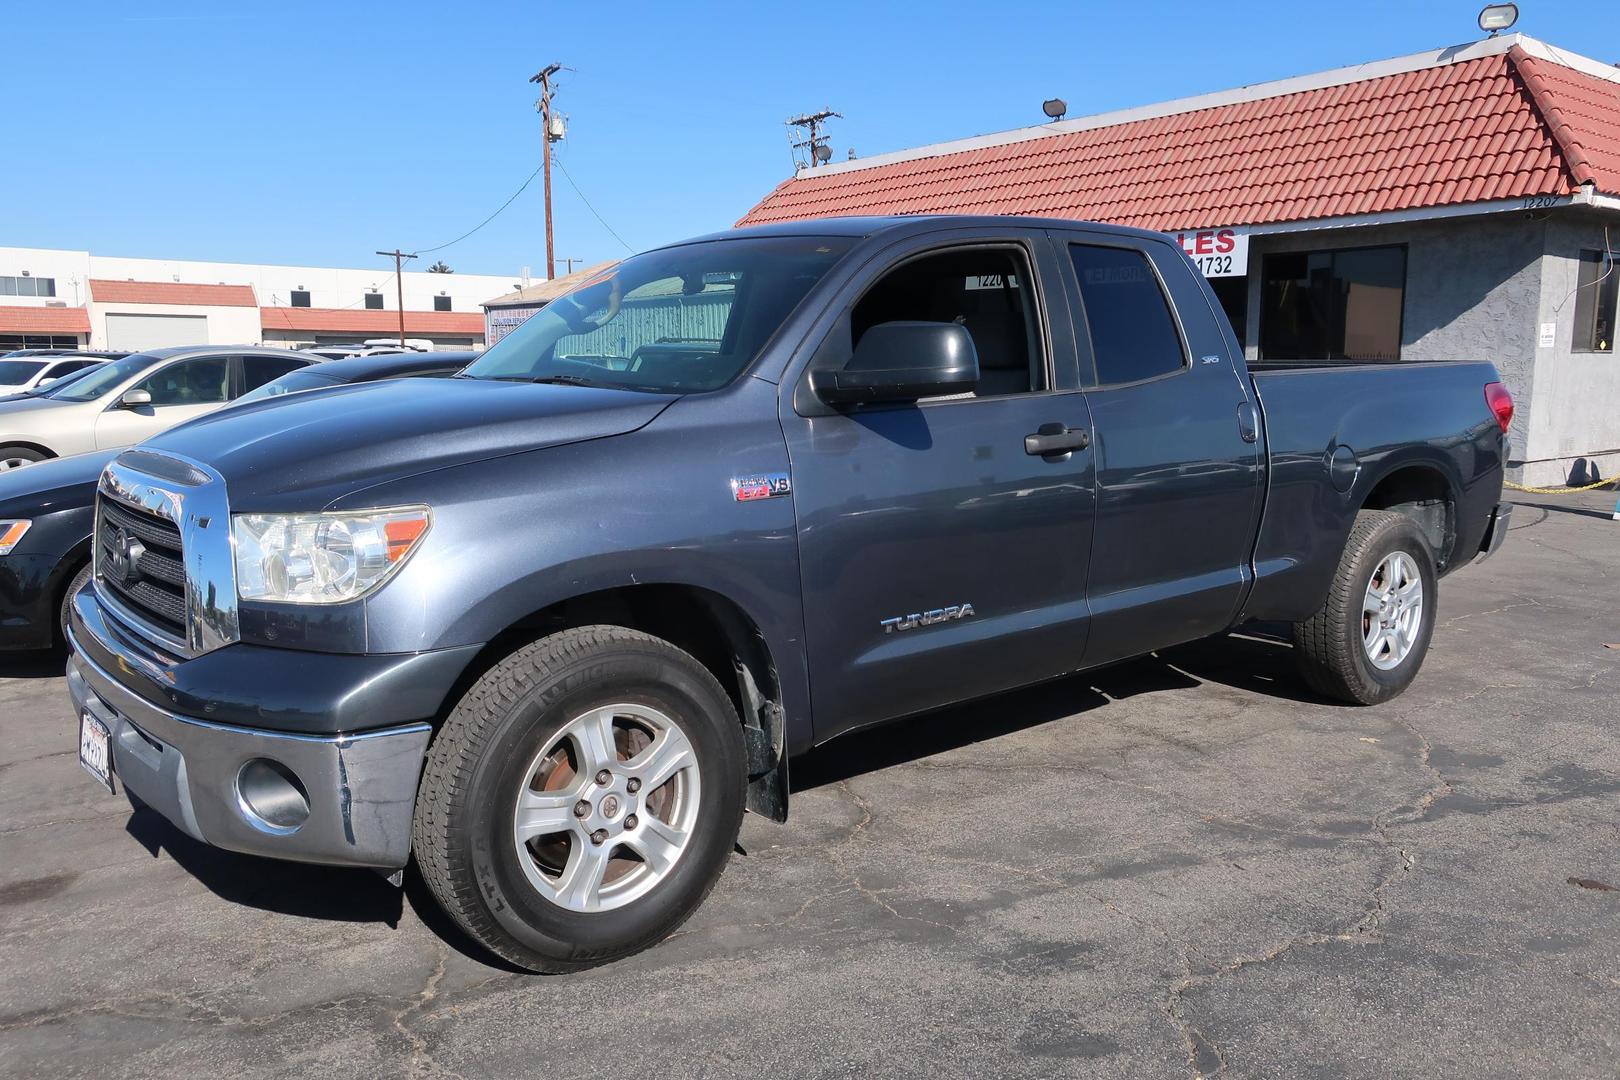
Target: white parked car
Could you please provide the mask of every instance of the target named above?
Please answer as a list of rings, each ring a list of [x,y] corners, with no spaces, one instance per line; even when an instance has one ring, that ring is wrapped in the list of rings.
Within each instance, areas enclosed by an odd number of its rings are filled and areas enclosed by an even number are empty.
[[[54,382],[66,375],[107,362],[103,357],[72,354],[29,356],[10,358],[0,358],[0,395],[22,393]]]
[[[0,472],[45,459],[132,445],[184,421],[221,407],[239,396],[289,372],[309,365],[314,358],[285,349],[248,346],[189,346],[131,354],[55,388],[0,403]]]

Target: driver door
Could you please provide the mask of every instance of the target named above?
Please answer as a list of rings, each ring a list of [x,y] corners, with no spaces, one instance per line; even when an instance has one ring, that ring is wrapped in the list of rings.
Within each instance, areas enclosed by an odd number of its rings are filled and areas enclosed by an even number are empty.
[[[225,355],[208,355],[182,359],[159,369],[125,390],[145,390],[151,397],[150,404],[127,406],[122,404],[122,393],[99,415],[94,432],[98,449],[114,449],[134,444],[187,420],[218,408],[230,400],[232,357]]]

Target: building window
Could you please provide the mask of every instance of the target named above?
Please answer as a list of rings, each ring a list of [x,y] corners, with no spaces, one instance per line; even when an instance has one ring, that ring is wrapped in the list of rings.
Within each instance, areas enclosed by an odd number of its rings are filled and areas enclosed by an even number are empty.
[[[375,310],[379,310],[383,309],[383,296],[379,293],[367,293],[364,297],[364,305],[366,309]]]
[[[311,295],[309,291],[305,290],[292,290],[290,296],[290,302],[292,307],[302,307],[307,308],[311,306]]]
[[[447,296],[435,296],[433,299],[435,311],[447,312],[452,310],[451,303],[451,297]]]
[[[1268,254],[1263,258],[1259,356],[1261,360],[1313,360],[1392,361],[1400,358],[1406,263],[1405,245],[1309,252]]]
[[[1139,382],[1185,369],[1185,350],[1157,276],[1142,251],[1126,248],[1071,244],[1069,249],[1077,277],[1099,385],[1104,386]]]
[[[1615,252],[1582,251],[1579,258],[1572,350],[1576,352],[1596,352],[1609,353],[1613,351],[1617,302],[1617,287],[1620,283],[1620,271]]]
[[[55,279],[26,276],[0,276],[0,295],[9,296],[56,297]]]

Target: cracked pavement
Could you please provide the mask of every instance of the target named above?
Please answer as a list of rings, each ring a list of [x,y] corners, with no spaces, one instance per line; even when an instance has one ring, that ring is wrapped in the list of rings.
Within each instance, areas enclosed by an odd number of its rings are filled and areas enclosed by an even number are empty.
[[[794,764],[793,820],[784,828],[750,817],[726,876],[696,917],[656,950],[571,977],[525,977],[487,962],[448,926],[413,880],[402,894],[371,873],[296,866],[212,851],[99,791],[79,770],[60,657],[0,656],[0,1076],[619,1077],[626,1063],[675,1076],[1362,1077],[1614,1077],[1620,1053],[1620,889],[1620,816],[1620,648],[1619,526],[1609,519],[1613,494],[1524,498],[1504,551],[1443,581],[1432,653],[1414,688],[1387,706],[1358,710],[1313,700],[1292,673],[1287,649],[1262,631],[1234,635],[844,739]]]

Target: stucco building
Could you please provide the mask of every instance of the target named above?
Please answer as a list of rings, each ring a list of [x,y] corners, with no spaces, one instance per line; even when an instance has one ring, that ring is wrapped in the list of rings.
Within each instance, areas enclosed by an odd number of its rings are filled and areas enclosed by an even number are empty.
[[[1620,69],[1518,34],[1504,37],[1197,97],[805,169],[783,182],[739,221],[743,225],[843,214],[1002,213],[1108,221],[1174,233],[1212,283],[1249,358],[1391,361],[1487,359],[1497,364],[1519,404],[1512,432],[1517,477],[1539,485],[1620,472],[1620,363],[1615,354],[1616,256],[1620,251]]]

